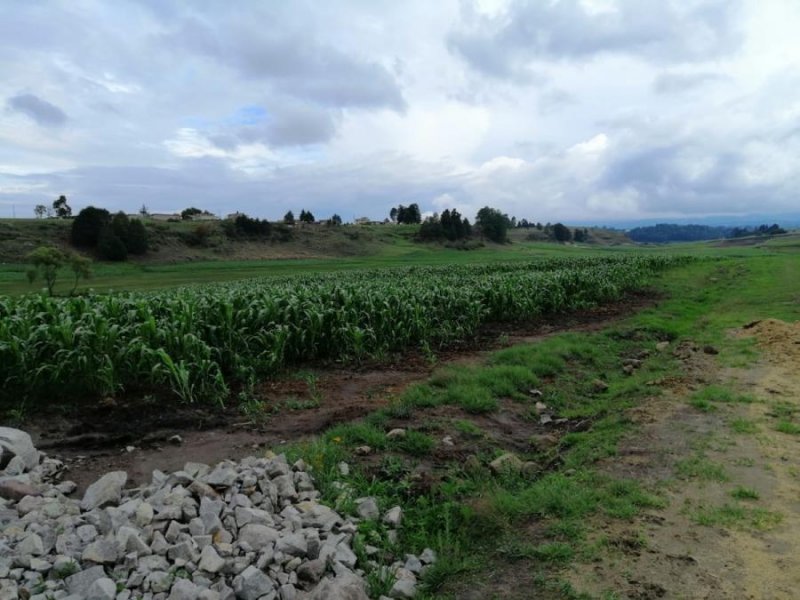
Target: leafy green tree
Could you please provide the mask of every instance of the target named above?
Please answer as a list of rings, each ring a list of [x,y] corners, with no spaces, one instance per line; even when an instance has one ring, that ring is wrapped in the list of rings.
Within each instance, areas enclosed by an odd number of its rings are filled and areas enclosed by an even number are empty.
[[[302,210],[299,218],[300,222],[307,223],[312,223],[316,220],[315,219],[312,213],[309,211]]]
[[[92,277],[91,264],[91,260],[77,253],[71,253],[67,259],[68,265],[73,275],[73,286],[70,295],[74,294],[81,279],[88,279]]]
[[[510,221],[507,215],[494,208],[484,207],[478,211],[475,223],[486,238],[497,243],[505,243],[507,240],[507,232],[510,225]]]
[[[111,215],[107,210],[90,206],[83,209],[72,222],[71,233],[71,241],[74,246],[92,248],[97,246],[101,233],[111,220]]]
[[[283,218],[283,222],[288,225],[292,225],[295,224],[295,218],[292,211],[288,211],[284,216]]]
[[[31,266],[26,273],[28,281],[32,284],[39,278],[43,279],[47,288],[49,296],[53,296],[53,291],[57,278],[59,269],[65,264],[66,257],[62,251],[52,247],[43,246],[36,249],[30,253],[27,258]]]
[[[48,209],[45,205],[40,204],[35,206],[34,211],[36,218],[39,219],[43,218],[47,213]]]
[[[390,218],[392,222],[396,222],[397,220],[398,212],[398,208],[396,207],[392,207],[389,214]]]
[[[390,218],[394,212],[393,220],[396,219],[397,223],[404,224],[418,224],[422,222],[421,213],[418,204],[414,203],[407,207],[403,205],[399,205],[397,208],[390,212]]]
[[[328,221],[328,224],[334,226],[338,226],[342,224],[342,219],[338,214],[334,214]]]
[[[71,216],[72,212],[71,207],[67,204],[67,200],[65,196],[61,195],[58,199],[54,201],[52,206],[56,216],[60,218],[67,218]]]

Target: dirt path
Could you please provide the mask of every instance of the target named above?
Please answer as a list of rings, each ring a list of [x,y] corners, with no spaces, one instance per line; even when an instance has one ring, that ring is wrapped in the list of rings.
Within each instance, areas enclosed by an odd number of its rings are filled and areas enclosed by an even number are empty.
[[[715,358],[687,345],[677,350],[684,357],[685,377],[671,385],[667,394],[646,404],[634,415],[640,429],[604,467],[611,474],[644,480],[663,488],[668,502],[664,509],[651,512],[633,523],[601,525],[606,549],[595,563],[578,565],[569,578],[576,588],[598,597],[613,590],[621,598],[793,599],[800,593],[800,427],[793,433],[778,432],[777,427],[794,432],[792,418],[800,407],[800,325],[768,320],[746,326],[734,335],[755,337],[762,356],[756,364],[743,368],[717,368]],[[721,382],[739,393],[738,400],[756,399],[752,402],[715,402],[706,412],[686,403],[693,392]]]

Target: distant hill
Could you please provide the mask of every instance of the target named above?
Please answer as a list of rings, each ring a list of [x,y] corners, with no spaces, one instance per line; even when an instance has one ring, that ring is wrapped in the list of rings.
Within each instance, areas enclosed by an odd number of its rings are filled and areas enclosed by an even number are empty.
[[[667,243],[704,241],[751,236],[769,236],[787,232],[776,224],[770,225],[762,224],[756,227],[713,226],[696,224],[686,224],[662,223],[652,226],[636,227],[627,232],[628,237],[638,243]]]

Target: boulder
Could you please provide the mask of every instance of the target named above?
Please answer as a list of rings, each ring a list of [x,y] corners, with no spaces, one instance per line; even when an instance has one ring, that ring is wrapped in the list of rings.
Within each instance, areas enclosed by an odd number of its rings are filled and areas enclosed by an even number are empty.
[[[30,435],[27,433],[18,429],[7,427],[0,427],[0,446],[3,450],[0,456],[0,466],[5,467],[11,460],[15,456],[21,458],[27,470],[32,469],[38,465],[40,457],[39,453],[34,446]]]
[[[111,504],[116,504],[120,501],[122,490],[127,480],[127,473],[123,471],[115,471],[106,474],[88,487],[81,502],[80,506],[84,511],[88,511]]]

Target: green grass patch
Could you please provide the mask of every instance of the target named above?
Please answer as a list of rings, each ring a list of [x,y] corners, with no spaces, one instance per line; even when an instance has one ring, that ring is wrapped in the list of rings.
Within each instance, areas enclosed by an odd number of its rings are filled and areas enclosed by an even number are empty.
[[[758,429],[757,425],[751,421],[746,419],[740,418],[735,418],[728,424],[733,432],[741,434],[752,434],[757,433]]]
[[[702,453],[697,453],[691,457],[678,462],[675,469],[677,475],[683,479],[697,479],[705,481],[712,481],[723,482],[728,481],[729,477],[724,468],[721,464],[714,462],[709,459]]]
[[[453,423],[454,428],[461,433],[468,436],[473,437],[481,437],[484,433],[481,428],[471,421],[465,420],[458,420]]]
[[[718,507],[701,507],[691,513],[692,520],[700,525],[712,527],[764,530],[770,529],[778,525],[782,520],[782,516],[778,513],[761,508],[754,508],[727,503]]]
[[[742,486],[736,486],[730,493],[731,497],[741,500],[756,500],[760,498],[758,491],[753,488]]]
[[[796,424],[789,421],[783,420],[778,422],[775,426],[775,430],[782,433],[793,435],[800,435],[800,426]]]
[[[411,430],[407,430],[405,436],[392,440],[391,447],[395,448],[410,455],[418,457],[429,455],[437,443],[428,435],[418,431]]]

